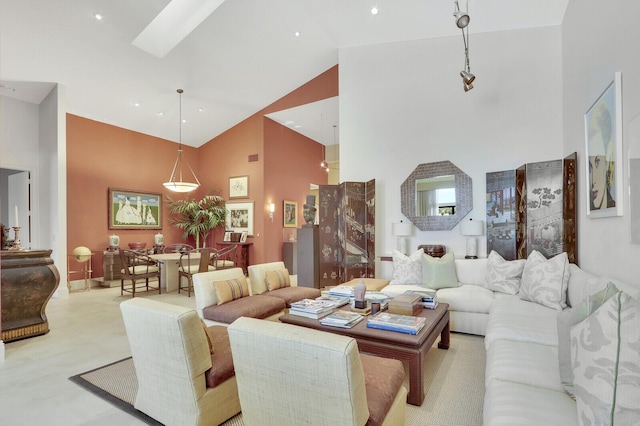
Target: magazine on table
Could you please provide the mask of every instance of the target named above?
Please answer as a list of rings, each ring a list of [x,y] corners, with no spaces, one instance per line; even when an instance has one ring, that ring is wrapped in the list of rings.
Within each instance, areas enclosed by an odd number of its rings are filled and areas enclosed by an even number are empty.
[[[318,312],[309,312],[300,310],[290,309],[289,312],[290,315],[299,316],[312,319],[320,319],[330,314],[331,314],[334,309],[333,307],[329,309],[324,311]]]
[[[301,311],[311,313],[320,313],[335,308],[335,304],[329,301],[309,299],[303,299],[296,302],[291,303],[290,310]]]
[[[392,331],[396,331],[411,334],[417,334],[424,326],[427,318],[406,315],[387,313],[389,312],[379,312],[379,313],[369,318],[367,322],[367,327]]]
[[[336,308],[339,307],[349,304],[351,298],[347,297],[335,296],[329,294],[327,295],[323,295],[315,299],[317,300],[328,301],[333,303]]]
[[[350,328],[361,321],[364,317],[358,313],[345,310],[336,310],[331,313],[320,320],[320,324],[331,326],[346,328]]]

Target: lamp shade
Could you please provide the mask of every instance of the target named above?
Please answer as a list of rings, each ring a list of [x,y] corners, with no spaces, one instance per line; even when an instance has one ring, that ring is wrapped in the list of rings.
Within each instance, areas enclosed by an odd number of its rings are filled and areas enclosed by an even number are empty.
[[[470,220],[462,222],[460,229],[460,234],[464,236],[476,236],[483,235],[484,227],[484,221],[475,221],[470,219]]]
[[[392,235],[397,237],[410,236],[412,233],[412,224],[410,223],[401,222],[399,223],[392,223]]]

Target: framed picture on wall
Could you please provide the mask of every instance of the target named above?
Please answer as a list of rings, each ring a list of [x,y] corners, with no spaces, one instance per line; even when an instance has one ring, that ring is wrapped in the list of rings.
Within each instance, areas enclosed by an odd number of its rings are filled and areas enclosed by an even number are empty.
[[[297,227],[297,202],[291,201],[286,201],[286,199],[283,203],[283,209],[284,217],[283,226],[286,227],[293,227],[293,228]]]
[[[622,165],[622,118],[621,85],[621,72],[616,72],[613,80],[586,113],[584,118],[586,151],[585,160],[587,203],[587,213],[590,218],[596,218],[622,215],[623,186]]]
[[[238,233],[247,232],[247,235],[253,235],[254,219],[254,205],[253,201],[248,201],[246,202],[227,202],[226,205],[228,212],[226,219],[226,229]]]
[[[108,229],[162,229],[162,195],[159,193],[130,190],[114,188],[108,188]]]
[[[229,177],[229,199],[247,198],[249,195],[249,176],[239,176],[235,177]]]

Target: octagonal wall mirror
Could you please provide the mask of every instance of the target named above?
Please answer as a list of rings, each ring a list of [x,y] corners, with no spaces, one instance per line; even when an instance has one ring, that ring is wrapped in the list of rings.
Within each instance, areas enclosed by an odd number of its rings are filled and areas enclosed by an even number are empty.
[[[473,205],[472,192],[472,179],[450,161],[440,161],[442,162],[425,163],[418,165],[401,186],[401,211],[417,228],[423,231],[433,231],[452,230],[471,210]]]

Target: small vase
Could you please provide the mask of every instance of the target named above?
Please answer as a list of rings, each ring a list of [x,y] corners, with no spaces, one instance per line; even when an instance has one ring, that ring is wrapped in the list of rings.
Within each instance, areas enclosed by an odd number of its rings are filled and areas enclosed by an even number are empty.
[[[154,237],[154,241],[156,246],[160,246],[164,244],[164,238],[162,234],[161,233],[157,233]]]

